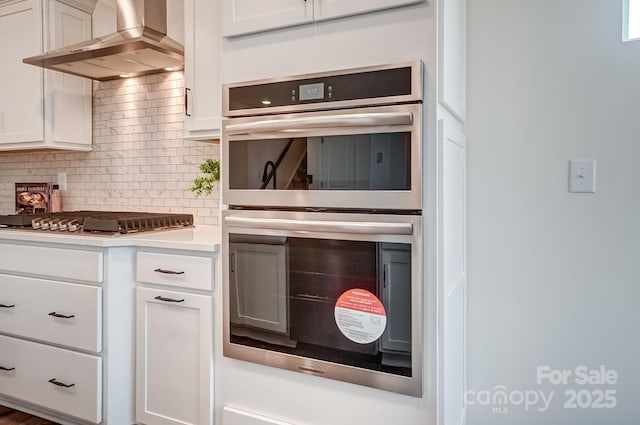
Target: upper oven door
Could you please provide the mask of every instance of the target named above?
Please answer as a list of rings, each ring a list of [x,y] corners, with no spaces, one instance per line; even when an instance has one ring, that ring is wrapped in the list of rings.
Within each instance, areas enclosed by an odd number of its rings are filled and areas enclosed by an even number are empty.
[[[234,206],[325,208],[329,209],[422,210],[421,180],[422,105],[410,104],[352,109],[227,119],[222,123],[223,187],[223,203]]]

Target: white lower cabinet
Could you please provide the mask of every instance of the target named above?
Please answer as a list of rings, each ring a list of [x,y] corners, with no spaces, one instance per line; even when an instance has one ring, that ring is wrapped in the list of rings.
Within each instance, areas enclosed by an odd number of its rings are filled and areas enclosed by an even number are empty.
[[[0,335],[0,392],[9,396],[28,401],[96,424],[101,422],[102,416],[102,357],[85,354]]]
[[[23,243],[12,240],[0,240],[0,403],[65,425],[80,424],[120,425],[133,423],[134,391],[133,385],[134,367],[134,281],[133,276],[134,248],[90,248],[48,243]]]
[[[0,275],[0,332],[8,333],[99,353],[102,349],[102,289],[98,287],[15,276]]]
[[[137,265],[138,286],[136,295],[136,422],[148,425],[211,425],[213,421],[213,299],[211,293],[212,287],[213,266],[211,257],[149,252],[138,252]],[[210,289],[195,292],[193,287]],[[161,270],[148,276],[148,270]]]

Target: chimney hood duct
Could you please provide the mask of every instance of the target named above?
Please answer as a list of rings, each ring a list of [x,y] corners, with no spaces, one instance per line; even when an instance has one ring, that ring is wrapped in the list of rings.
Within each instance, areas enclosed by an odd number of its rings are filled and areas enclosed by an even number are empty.
[[[184,50],[182,45],[166,35],[167,29],[167,9],[166,0],[116,0],[117,24],[117,32],[48,52],[48,53],[23,59],[25,63],[95,80],[104,81],[183,69],[184,63]]]

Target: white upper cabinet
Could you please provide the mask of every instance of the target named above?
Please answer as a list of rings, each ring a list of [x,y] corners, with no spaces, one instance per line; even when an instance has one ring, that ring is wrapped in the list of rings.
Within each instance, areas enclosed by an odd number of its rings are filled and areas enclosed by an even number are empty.
[[[42,37],[42,27],[40,23],[42,2],[24,1],[16,3],[0,4],[0,50],[3,56],[3,76],[0,80],[0,91],[2,95],[0,99],[0,150],[7,144],[41,140],[44,136],[42,108],[43,84],[43,70],[23,63],[22,58],[43,52]]]
[[[222,0],[223,10],[223,35],[227,37],[251,33],[335,18],[411,4],[424,2],[425,0],[280,0],[266,2],[262,0]]]
[[[96,0],[56,1],[19,0],[0,2],[0,50],[3,55],[3,77],[0,82],[0,150],[43,149],[91,150],[92,132],[91,81],[24,64],[21,59],[91,38],[91,12]]]
[[[364,13],[401,6],[423,2],[426,0],[314,0],[314,20],[325,20],[345,16]]]
[[[279,28],[289,26],[313,22],[313,2],[302,0],[278,0],[266,2],[261,0],[223,0],[223,36],[232,36]]]
[[[185,138],[194,139],[218,139],[220,132],[221,106],[220,73],[219,59],[220,55],[220,23],[219,2],[207,0],[184,0],[184,18],[185,38],[184,42],[185,66],[184,70],[185,80]]]
[[[439,50],[438,64],[439,68],[439,99],[440,103],[461,122],[465,121],[466,86],[466,0],[440,0]]]

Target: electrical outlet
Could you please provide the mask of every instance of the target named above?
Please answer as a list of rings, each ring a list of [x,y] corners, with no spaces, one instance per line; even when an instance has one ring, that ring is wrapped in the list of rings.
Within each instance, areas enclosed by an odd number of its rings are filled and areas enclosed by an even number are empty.
[[[59,190],[66,190],[67,188],[67,173],[65,172],[59,172],[57,178],[57,183],[59,187]]]
[[[595,193],[595,160],[569,160],[569,192],[576,193]]]

